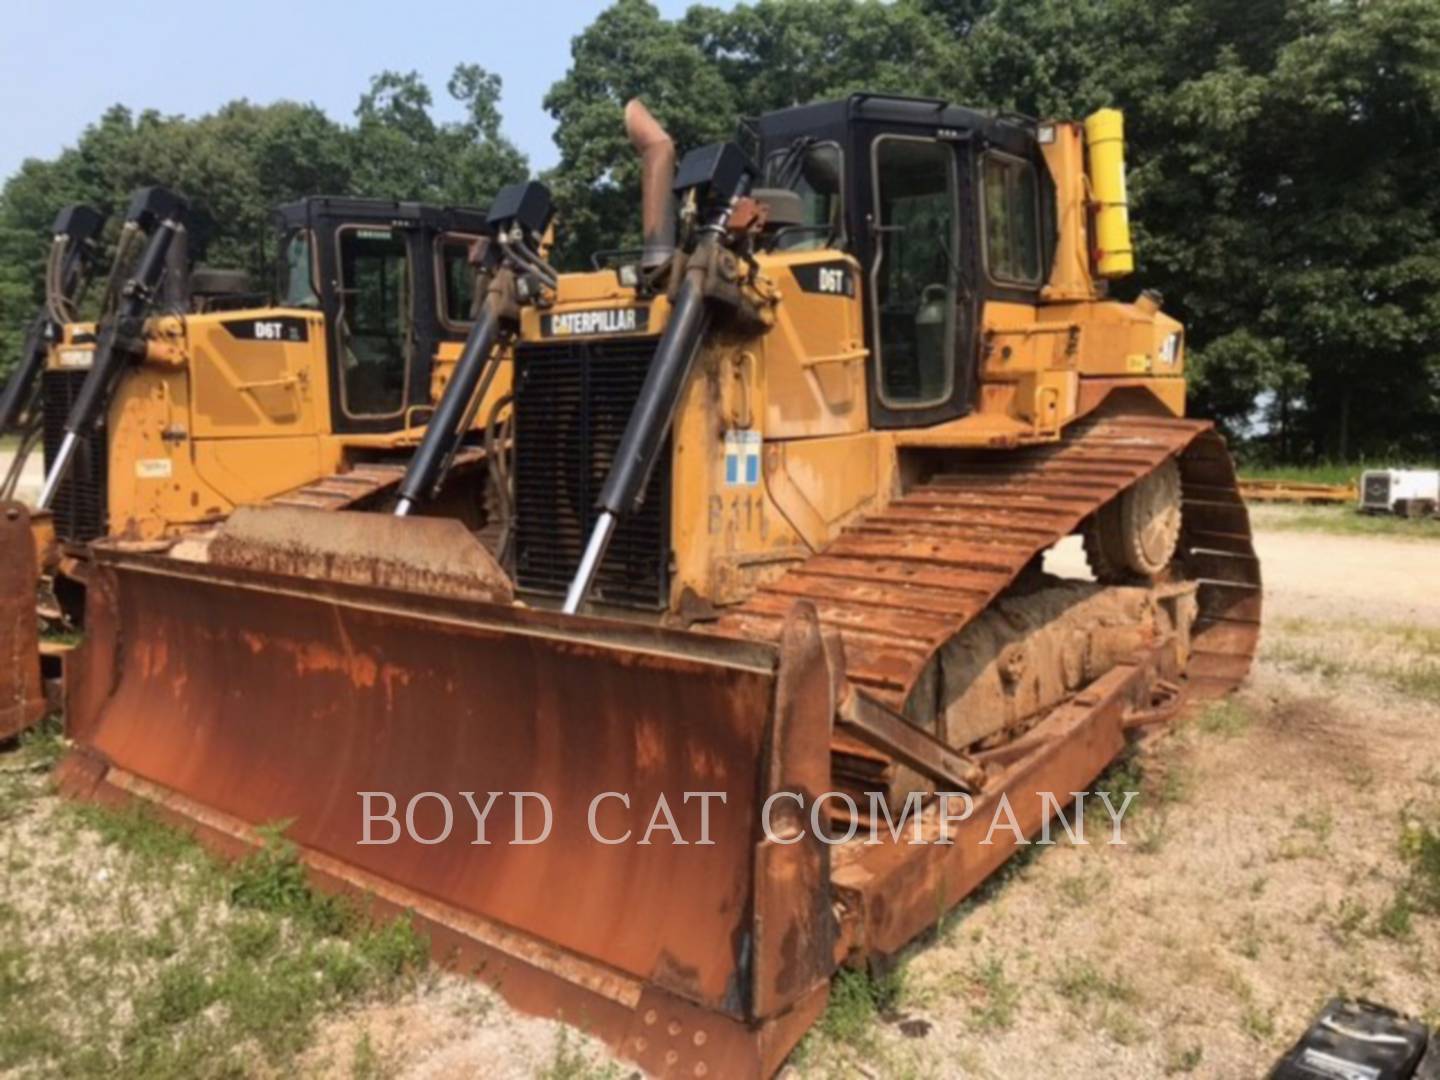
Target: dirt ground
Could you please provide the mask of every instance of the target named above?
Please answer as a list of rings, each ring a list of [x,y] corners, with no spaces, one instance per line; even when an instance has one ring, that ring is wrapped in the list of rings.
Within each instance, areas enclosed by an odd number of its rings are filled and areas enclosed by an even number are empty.
[[[17,486],[16,495],[21,501],[33,502],[43,485],[44,473],[41,455],[37,452],[31,455],[25,463],[25,469]],[[7,444],[0,447],[0,476],[4,475],[13,457],[13,449]]]
[[[1015,861],[998,881],[905,956],[880,997],[843,995],[788,1068],[792,1077],[1241,1077],[1261,1075],[1330,994],[1360,994],[1440,1023],[1440,916],[1413,911],[1400,838],[1414,821],[1440,822],[1440,602],[1435,541],[1296,533],[1267,510],[1257,537],[1267,583],[1266,631],[1258,666],[1244,689],[1231,702],[1194,716],[1109,776],[1108,787],[1142,789],[1122,847],[1060,845]],[[626,1077],[634,1072],[560,1026],[518,1016],[468,980],[433,973],[398,992],[361,996],[318,1015],[295,1062],[301,1075],[359,1076]],[[85,825],[58,825],[57,800],[40,790],[43,778],[0,760],[33,790],[0,827],[6,873],[0,883],[0,908],[11,942],[44,950],[57,934],[164,903],[165,882],[138,885]],[[1069,543],[1050,557],[1053,570],[1076,570],[1079,554]],[[17,1075],[45,1074],[19,1057],[9,1061]],[[203,897],[195,918],[224,920]],[[114,905],[115,881],[126,889],[124,906]]]
[[[1437,543],[1263,531],[1257,535],[1267,586],[1266,631],[1257,670],[1233,701],[1192,718],[1128,767],[1145,790],[1124,847],[1057,846],[1021,863],[1004,883],[911,953],[899,981],[898,1000],[872,1037],[847,1044],[821,1039],[799,1075],[1031,1077],[1260,1076],[1332,993],[1358,994],[1440,1022],[1440,919],[1409,914],[1407,867],[1399,854],[1402,831],[1417,816],[1434,823],[1440,799],[1440,592],[1434,589]],[[1054,570],[1074,568],[1080,555],[1068,545],[1050,561]]]

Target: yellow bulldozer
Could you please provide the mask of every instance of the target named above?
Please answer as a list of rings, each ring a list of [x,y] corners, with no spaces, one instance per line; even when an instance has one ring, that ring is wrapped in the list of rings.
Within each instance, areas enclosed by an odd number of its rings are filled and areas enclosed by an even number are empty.
[[[1131,271],[1120,114],[1105,110],[1078,124],[996,116],[933,100],[860,94],[764,115],[747,127],[755,146],[717,143],[676,158],[670,140],[638,102],[627,107],[629,134],[643,156],[645,249],[561,276],[527,257],[513,271],[525,296],[509,342],[485,317],[437,410],[457,407],[506,355],[513,364],[514,428],[502,452],[508,544],[496,554],[471,533],[467,572],[372,581],[328,557],[335,531],[386,531],[393,559],[428,565],[426,540],[401,517],[292,510],[281,529],[266,508],[237,510],[207,543],[144,551],[96,544],[83,663],[70,688],[62,786],[78,798],[146,801],[227,851],[255,845],[261,825],[281,820],[318,884],[368,896],[378,912],[409,910],[437,949],[527,1010],[567,1016],[659,1076],[770,1075],[822,1010],[838,966],[882,963],[960,902],[1124,749],[1128,735],[1231,688],[1247,674],[1260,629],[1260,575],[1229,455],[1209,423],[1185,418],[1184,332],[1149,293],[1129,303],[1107,297],[1107,281]],[[1044,572],[1046,551],[1081,533],[1095,580],[1061,579]],[[989,828],[1003,805],[1015,829]]]
[[[37,516],[15,503],[5,504],[5,627],[0,644],[7,665],[0,700],[10,703],[0,738],[31,724],[42,709],[38,669],[53,686],[61,678],[62,647],[36,654],[35,583],[39,572],[47,583],[47,614],[68,628],[82,627],[90,542],[107,537],[131,549],[172,543],[181,534],[203,533],[242,505],[366,509],[384,505],[404,483],[409,499],[479,530],[491,510],[471,497],[502,486],[457,483],[484,463],[483,439],[502,435],[510,393],[507,364],[451,423],[456,435],[423,475],[406,476],[407,465],[475,325],[475,308],[509,257],[490,244],[502,226],[515,231],[502,194],[493,211],[371,199],[311,197],[276,209],[279,256],[274,294],[254,289],[245,273],[189,267],[185,199],[156,186],[132,195],[96,323],[77,321],[78,298],[104,219],[86,207],[69,207],[58,217],[47,275],[47,304],[33,323],[21,363],[0,397],[0,430],[20,428],[20,445],[6,477],[5,499],[11,498],[27,455],[42,448],[48,470]],[[541,234],[519,233],[515,245],[542,244],[549,194],[533,183],[504,190],[528,198]]]

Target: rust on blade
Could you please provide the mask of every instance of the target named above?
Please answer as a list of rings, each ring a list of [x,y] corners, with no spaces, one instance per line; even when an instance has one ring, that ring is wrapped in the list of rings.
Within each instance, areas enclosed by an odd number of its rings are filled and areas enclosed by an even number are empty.
[[[208,545],[208,560],[217,564],[309,579],[315,578],[506,604],[514,598],[508,576],[472,532],[462,522],[447,518],[399,518],[384,514],[340,510],[324,511],[286,506],[237,508]]]
[[[94,633],[86,641],[70,731],[77,747],[61,766],[62,785],[74,796],[109,802],[142,799],[229,853],[254,845],[258,824],[289,819],[288,832],[317,884],[367,895],[378,913],[409,910],[437,953],[486,978],[517,1007],[577,1021],[658,1076],[768,1076],[824,1007],[837,939],[828,849],[813,836],[777,844],[757,827],[769,794],[794,789],[809,798],[828,787],[830,728],[842,679],[812,607],[802,603],[787,617],[778,648],[632,624],[326,580],[308,581],[242,568],[101,549],[95,564]],[[399,836],[386,844],[395,826],[371,818],[368,836],[362,792],[388,792]],[[484,810],[490,792],[502,793],[485,816],[484,844],[465,792]],[[545,831],[539,796],[551,809],[545,843],[511,844]],[[438,796],[451,797],[453,829]],[[529,792],[522,816],[511,796]]]
[[[753,894],[752,833],[774,677],[771,651],[705,640],[641,627],[616,636],[606,624],[549,613],[325,582],[324,592],[300,591],[293,581],[257,572],[106,553],[97,556],[98,604],[113,604],[112,654],[86,657],[95,685],[115,684],[94,716],[73,719],[78,740],[120,769],[249,824],[291,818],[293,841],[427,896],[553,943],[711,1008],[738,1014],[745,1000],[748,898]],[[413,801],[414,834],[430,839],[445,831],[445,807],[422,792],[447,793],[455,827],[441,843],[365,844],[364,791],[393,795],[397,821]],[[487,792],[535,792],[550,801],[553,831],[544,844],[510,844],[543,830],[540,799],[500,797],[487,819],[488,844],[477,845],[477,823],[462,793],[469,791],[483,810]],[[665,829],[639,847],[662,796],[684,838],[698,841],[706,806],[688,792],[718,792],[707,813],[713,845],[671,844]],[[613,790],[629,797],[603,799],[594,813],[597,832],[629,841],[611,846],[594,839],[587,825],[593,799]]]
[[[45,710],[40,668],[39,637],[36,603],[38,574],[36,543],[28,510],[19,502],[0,503],[0,740],[10,739],[39,721]]]

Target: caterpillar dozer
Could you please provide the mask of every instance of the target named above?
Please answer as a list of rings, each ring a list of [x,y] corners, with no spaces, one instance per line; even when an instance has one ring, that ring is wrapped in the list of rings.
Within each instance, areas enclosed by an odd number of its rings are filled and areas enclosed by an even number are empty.
[[[0,605],[0,741],[8,740],[35,723],[44,714],[36,609],[37,558],[28,509],[15,499],[26,463],[44,435],[39,405],[41,374],[53,343],[76,316],[96,264],[105,217],[90,206],[74,203],[61,209],[52,228],[52,241],[45,268],[45,301],[27,328],[19,360],[0,394],[0,436],[14,436],[15,452],[0,483]]]
[[[1123,750],[1128,736],[1233,687],[1246,675],[1260,630],[1260,574],[1230,458],[1211,424],[1185,417],[1184,331],[1151,294],[1111,300],[1106,285],[1131,270],[1120,115],[1107,109],[1079,124],[993,116],[940,101],[862,94],[763,115],[747,126],[753,151],[729,142],[691,150],[676,167],[671,142],[638,102],[626,108],[631,138],[644,157],[644,250],[566,275],[520,312],[513,346],[515,421],[506,461],[512,543],[495,559],[473,538],[476,587],[460,595],[436,578],[392,585],[332,575],[247,509],[233,516],[203,551],[139,552],[97,545],[83,670],[68,699],[64,790],[100,802],[144,800],[228,852],[255,845],[258,825],[281,820],[318,885],[365,895],[378,913],[408,910],[441,956],[491,982],[519,1008],[566,1016],[655,1074],[688,1077],[770,1075],[820,1013],[838,966],[883,963],[968,895]],[[1047,575],[1046,551],[1079,532],[1096,580]],[[378,526],[376,515],[310,513],[304,535]],[[411,546],[402,520],[389,535],[403,560]],[[1003,806],[1015,828],[990,829]]]
[[[281,256],[274,296],[254,289],[244,273],[188,266],[185,199],[162,188],[139,189],[130,200],[97,323],[77,322],[78,293],[104,218],[85,207],[69,208],[58,217],[47,280],[47,305],[32,327],[23,362],[0,399],[5,422],[25,416],[22,443],[7,476],[7,499],[28,455],[42,442],[48,469],[38,513],[6,503],[5,627],[0,637],[7,721],[0,724],[0,738],[12,736],[42,713],[41,681],[58,691],[66,647],[48,646],[37,656],[36,577],[42,575],[50,620],[67,628],[82,627],[90,542],[107,537],[132,548],[167,546],[182,534],[201,537],[241,505],[378,509],[394,498],[481,528],[500,485],[446,484],[478,470],[508,421],[509,368],[501,354],[480,392],[457,397],[428,443],[423,439],[431,414],[475,338],[489,341],[507,328],[527,286],[514,269],[537,280],[546,269],[538,252],[550,215],[548,191],[531,182],[504,188],[489,211],[383,200],[313,197],[283,206],[275,214]],[[368,529],[369,545],[341,538],[327,556],[377,572],[385,541]],[[450,527],[435,522],[429,528],[431,566],[444,564]]]

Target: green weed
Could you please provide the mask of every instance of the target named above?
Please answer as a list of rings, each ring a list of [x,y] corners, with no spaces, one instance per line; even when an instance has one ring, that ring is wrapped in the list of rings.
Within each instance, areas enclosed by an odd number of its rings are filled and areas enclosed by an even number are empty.
[[[1397,940],[1404,940],[1410,938],[1413,932],[1412,906],[1410,901],[1403,893],[1397,895],[1382,912],[1377,921],[1377,930],[1384,936]]]
[[[852,1045],[866,1045],[872,1040],[875,1023],[882,1017],[894,1012],[905,991],[905,970],[902,964],[876,975],[863,970],[841,969],[832,980],[827,1008],[820,1023],[820,1030],[832,1040]]]
[[[1188,1045],[1173,1047],[1167,1052],[1164,1069],[1166,1074],[1170,1075],[1193,1072],[1203,1061],[1203,1047],[1197,1043]]]
[[[1273,1038],[1276,1029],[1272,1011],[1260,1007],[1253,1003],[1247,1003],[1242,1011],[1240,1025],[1243,1032],[1255,1040],[1263,1042]]]
[[[1408,901],[1417,910],[1431,915],[1440,914],[1440,822],[1422,820],[1408,813],[1402,827],[1400,842],[1400,855],[1408,867]]]
[[[32,956],[0,950],[0,1005],[7,1017],[0,1029],[0,1067],[48,1075],[147,1077],[236,1076],[283,1071],[307,1045],[320,1014],[355,1001],[394,994],[409,985],[428,959],[428,946],[407,917],[379,924],[362,917],[359,907],[311,891],[296,849],[271,828],[260,850],[236,865],[213,860],[190,835],[159,820],[139,803],[120,809],[65,805],[57,811],[58,822],[79,836],[87,831],[115,852],[104,866],[107,894],[122,922],[74,932],[59,942],[36,945]],[[61,866],[50,884],[61,892],[85,886],[83,879],[62,880]],[[362,1051],[357,1050],[357,1074],[376,1075]],[[117,996],[132,1005],[122,1020],[113,1015]],[[66,1036],[57,1037],[50,1018],[66,1016]],[[152,917],[156,895],[165,896],[165,914]]]
[[[1138,994],[1133,984],[1119,971],[1107,976],[1089,960],[1083,960],[1062,971],[1056,980],[1056,987],[1074,1006],[1085,1007],[1104,1002],[1133,1003],[1138,999]]]
[[[598,1063],[594,1061],[581,1042],[569,1027],[561,1026],[557,1031],[550,1058],[536,1074],[536,1080],[617,1080],[622,1075],[619,1068],[612,1062]]]
[[[971,975],[972,996],[979,998],[972,1014],[974,1025],[981,1030],[1003,1030],[1012,1027],[1018,1013],[1021,996],[1020,986],[1009,979],[1000,960],[993,957]]]
[[[1237,735],[1247,731],[1253,722],[1253,716],[1245,706],[1233,698],[1228,698],[1221,701],[1211,704],[1198,719],[1197,726],[1203,733],[1229,737]]]

